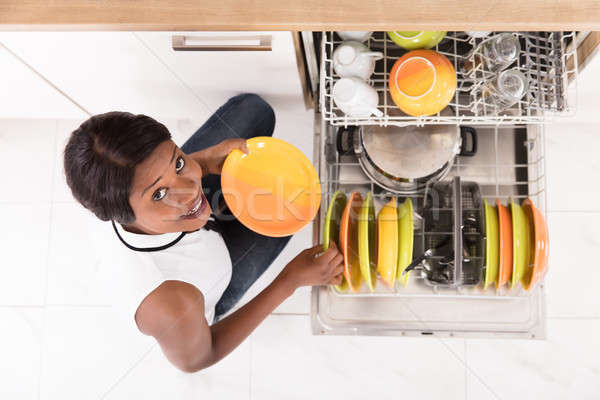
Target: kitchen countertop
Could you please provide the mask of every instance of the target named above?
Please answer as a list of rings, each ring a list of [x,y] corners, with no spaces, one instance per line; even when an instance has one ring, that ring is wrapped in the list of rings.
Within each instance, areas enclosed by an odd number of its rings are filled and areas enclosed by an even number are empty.
[[[255,0],[251,2],[239,0],[203,1],[199,0],[146,0],[142,1],[118,0],[54,0],[50,2],[42,0],[3,0],[0,4],[0,30],[166,30],[170,31],[187,30],[392,30],[397,29],[490,30],[600,30],[600,2],[596,0],[445,0],[380,0],[376,2],[358,2],[354,0],[299,0],[286,2],[275,0]]]

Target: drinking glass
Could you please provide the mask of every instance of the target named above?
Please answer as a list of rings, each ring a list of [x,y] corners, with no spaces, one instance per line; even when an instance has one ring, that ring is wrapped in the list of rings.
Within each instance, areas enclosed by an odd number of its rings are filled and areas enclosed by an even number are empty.
[[[505,69],[518,59],[521,49],[519,39],[515,36],[509,33],[502,33],[493,36],[485,40],[477,47],[473,51],[464,63],[462,67],[463,71],[468,73],[479,67],[486,71],[494,73]]]
[[[510,69],[501,72],[493,79],[482,85],[482,96],[486,105],[492,105],[497,113],[509,108],[516,104],[528,91],[528,81],[524,74],[517,69]]]

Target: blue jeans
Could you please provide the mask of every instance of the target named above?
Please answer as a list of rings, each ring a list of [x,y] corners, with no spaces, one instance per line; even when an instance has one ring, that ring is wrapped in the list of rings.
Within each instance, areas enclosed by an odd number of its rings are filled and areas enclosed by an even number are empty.
[[[215,320],[231,309],[240,299],[249,288],[263,273],[284,248],[291,236],[274,238],[261,235],[247,228],[236,219],[230,216],[227,218],[217,218],[216,220],[229,253],[232,264],[232,278],[224,293],[216,305]],[[272,136],[275,124],[275,115],[270,105],[257,95],[253,94],[242,94],[229,99],[226,104],[221,107],[187,140],[181,148],[184,153],[188,154],[217,144],[226,139],[235,138],[250,138],[258,136]],[[222,197],[219,175],[208,175],[202,178],[203,189],[210,205],[217,205]]]

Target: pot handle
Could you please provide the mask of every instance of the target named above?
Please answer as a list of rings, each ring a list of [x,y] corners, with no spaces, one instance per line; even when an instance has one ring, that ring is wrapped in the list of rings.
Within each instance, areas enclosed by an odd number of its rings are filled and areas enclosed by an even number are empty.
[[[475,155],[477,151],[477,131],[473,127],[465,126],[460,126],[461,143],[462,143],[459,155],[462,156],[468,156],[470,157]],[[471,149],[469,150],[466,149],[465,145],[468,141],[468,136],[471,136]]]
[[[348,126],[339,128],[336,135],[336,146],[337,150],[340,155],[354,155],[354,136],[356,128],[355,126]]]

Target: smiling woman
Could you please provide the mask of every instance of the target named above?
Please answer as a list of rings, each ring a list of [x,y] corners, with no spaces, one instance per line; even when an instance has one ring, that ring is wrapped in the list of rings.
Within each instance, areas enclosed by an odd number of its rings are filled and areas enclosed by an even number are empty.
[[[120,112],[111,112],[90,118],[73,133],[65,151],[65,172],[74,197],[103,220],[114,220],[124,225],[126,230],[138,233],[155,234],[196,230],[203,226],[211,213],[201,189],[202,169],[198,163],[193,161],[170,140],[171,136],[166,127],[149,117]],[[201,206],[202,213],[198,215],[196,206]],[[92,168],[81,168],[82,163]]]
[[[147,116],[118,112],[109,112],[89,119],[73,132],[65,150],[65,176],[74,197],[103,221],[115,220],[124,224],[135,221],[135,216],[128,200],[130,188],[134,177],[135,167],[148,157],[162,142],[170,140],[171,136],[166,127]],[[127,135],[122,134],[127,131]]]
[[[150,157],[141,162],[135,172],[129,199],[132,207],[136,212],[136,221],[126,226],[127,230],[132,232],[156,234],[168,232],[194,231],[203,226],[212,212],[202,191],[202,167],[182,151],[169,139],[158,146]]]
[[[110,249],[105,250],[103,264],[112,269],[111,296],[140,331],[155,338],[171,362],[184,371],[196,371],[215,363],[239,345],[267,315],[300,286],[341,283],[343,258],[333,243],[325,253],[320,246],[305,250],[295,257],[262,293],[228,317],[223,317],[270,265],[288,242],[289,237],[272,238],[255,233],[244,226],[225,209],[219,177],[225,157],[235,148],[247,153],[246,139],[257,136],[271,136],[276,121],[272,108],[257,95],[245,94],[230,99],[180,148],[173,142],[167,128],[150,117],[122,112],[112,112],[92,117],[72,133],[64,152],[65,175],[74,197],[103,221],[111,221],[115,236]],[[224,212],[213,215],[212,209]]]

